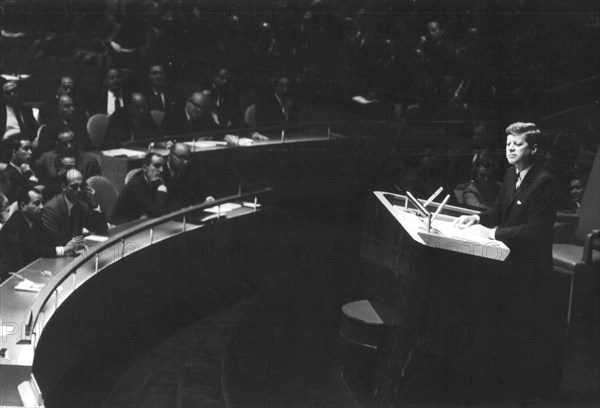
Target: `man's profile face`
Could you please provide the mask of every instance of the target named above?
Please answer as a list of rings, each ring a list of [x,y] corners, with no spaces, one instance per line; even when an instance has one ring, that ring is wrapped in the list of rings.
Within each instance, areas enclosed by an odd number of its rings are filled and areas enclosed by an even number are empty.
[[[20,93],[16,82],[11,81],[6,83],[2,87],[4,100],[7,105],[12,106],[16,104],[20,101]]]
[[[19,149],[15,152],[16,160],[16,164],[19,165],[25,163],[29,163],[31,159],[32,153],[32,145],[30,141],[26,140],[21,140]]]
[[[583,180],[579,179],[575,179],[570,181],[570,198],[571,202],[578,203],[580,203],[585,189],[585,183]]]
[[[138,97],[133,97],[130,106],[129,104],[129,108],[131,115],[135,118],[139,118],[145,114],[148,110],[147,104],[145,98],[144,99],[141,95]]]
[[[166,73],[162,65],[155,65],[150,68],[150,75],[149,73],[151,83],[153,87],[159,88],[163,87],[165,85],[166,79]]]
[[[207,100],[202,94],[198,93],[194,93],[189,99],[186,105],[186,109],[190,117],[194,120],[200,118],[206,109],[207,105]]]
[[[213,81],[215,85],[218,89],[222,89],[226,88],[229,80],[229,74],[227,70],[223,69],[222,69],[214,76]]]
[[[440,40],[442,36],[442,32],[440,28],[438,23],[436,21],[432,21],[427,24],[426,31],[426,36],[431,40],[435,42]]]
[[[516,135],[508,134],[506,142],[506,155],[508,162],[512,165],[516,165],[525,167],[528,166],[531,161],[531,154],[532,150],[529,146],[524,135]]]
[[[179,173],[184,173],[188,169],[191,162],[191,153],[189,148],[185,145],[182,146],[178,144],[174,148],[171,154],[171,163],[170,163],[175,171]]]
[[[281,98],[287,97],[288,93],[289,93],[289,89],[291,82],[289,78],[280,78],[277,83],[275,91],[277,95]]]
[[[28,220],[37,220],[41,219],[43,207],[42,199],[43,200],[42,195],[34,191],[28,191],[29,203],[20,203],[20,209]]]

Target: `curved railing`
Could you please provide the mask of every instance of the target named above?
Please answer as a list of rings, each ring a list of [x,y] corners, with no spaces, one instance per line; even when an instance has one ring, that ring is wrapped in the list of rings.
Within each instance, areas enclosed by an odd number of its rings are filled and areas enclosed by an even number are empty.
[[[113,236],[93,248],[93,250],[78,256],[56,275],[54,279],[43,287],[30,307],[28,314],[28,322],[26,326],[26,335],[31,336],[45,307],[52,298],[58,296],[58,287],[65,282],[68,278],[77,273],[78,269],[88,262],[95,261],[95,270],[94,274],[98,272],[98,261],[101,252],[119,243],[122,245],[119,260],[125,256],[125,240],[145,230],[149,230],[150,238],[150,244],[152,244],[154,235],[154,227],[181,217],[183,219],[181,233],[186,231],[188,214],[193,213],[212,207],[219,207],[223,204],[235,201],[242,201],[247,198],[253,198],[255,211],[258,195],[272,191],[271,187],[259,190],[227,197],[187,207],[160,217],[146,220],[117,233]],[[221,213],[216,213],[218,219]],[[203,224],[209,220],[202,220]],[[53,311],[58,308],[58,303]],[[33,343],[34,349],[37,344]]]

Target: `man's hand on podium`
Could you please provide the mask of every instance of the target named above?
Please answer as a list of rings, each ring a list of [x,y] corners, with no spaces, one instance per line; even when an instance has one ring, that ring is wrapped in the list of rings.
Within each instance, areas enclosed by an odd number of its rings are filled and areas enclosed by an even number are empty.
[[[477,236],[484,239],[495,239],[494,234],[494,229],[490,228],[477,224],[478,225],[473,225],[468,228],[468,231],[476,236]]]
[[[479,223],[479,216],[475,215],[462,215],[453,222],[452,225],[455,228],[463,229]]]

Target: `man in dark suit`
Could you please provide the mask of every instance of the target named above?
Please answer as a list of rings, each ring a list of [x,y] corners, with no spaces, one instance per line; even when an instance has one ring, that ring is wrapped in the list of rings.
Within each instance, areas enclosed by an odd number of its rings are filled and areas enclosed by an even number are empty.
[[[199,92],[195,92],[189,97],[184,105],[180,104],[173,105],[166,111],[162,126],[166,134],[182,134],[187,133],[218,130],[218,126],[213,119],[211,114],[214,104],[211,91],[206,90]]]
[[[100,90],[87,96],[86,107],[87,117],[100,113],[111,115],[116,111],[124,107],[126,98],[132,90],[123,84],[122,73],[120,69],[116,68],[112,68],[107,71],[105,79],[105,83]]]
[[[213,82],[211,88],[212,95],[214,102],[214,106],[213,115],[220,130],[229,129],[234,129],[239,128],[242,121],[241,115],[239,94],[231,90],[231,76],[228,70],[224,68],[220,68],[213,73]]]
[[[157,217],[180,207],[173,198],[164,182],[165,162],[163,157],[155,153],[149,153],[145,156],[142,171],[138,172],[125,186],[119,195],[115,204],[111,218],[111,223],[117,225],[138,219],[143,216],[150,217]]]
[[[148,103],[148,107],[150,111],[155,110],[162,111],[166,111],[168,107],[179,102],[181,98],[179,92],[169,84],[165,68],[160,64],[152,64],[149,69],[149,80],[147,85],[142,89],[142,93],[146,96]]]
[[[42,219],[45,226],[51,231],[55,246],[63,246],[74,237],[81,235],[84,227],[91,232],[102,235],[107,233],[107,224],[94,195],[94,191],[85,183],[82,174],[75,169],[65,170],[61,171],[59,176],[61,180],[63,193],[57,195],[45,204]]]
[[[9,272],[16,272],[40,257],[52,257],[73,255],[78,251],[84,248],[82,237],[73,238],[63,246],[56,246],[53,241],[52,234],[44,225],[41,219],[43,206],[41,192],[35,189],[24,189],[17,192],[18,210],[8,220],[0,231],[0,281],[4,281],[9,276]]]
[[[167,160],[166,169],[164,172],[164,181],[169,191],[178,204],[184,207],[198,203],[205,199],[212,199],[212,197],[206,197],[204,189],[202,187],[206,182],[204,172],[199,163],[193,160],[190,147],[183,143],[175,143],[171,147]]]
[[[132,93],[130,99],[126,107],[116,112],[110,116],[103,147],[104,149],[117,148],[122,146],[123,142],[130,141],[137,139],[142,139],[149,136],[158,136],[160,130],[152,118],[149,112],[146,97],[140,93]]]
[[[59,98],[57,103],[55,117],[52,119],[42,128],[37,147],[38,153],[44,153],[54,149],[58,139],[58,134],[69,130],[73,132],[77,140],[77,143],[82,150],[91,150],[92,144],[87,131],[87,121],[84,115],[79,113],[75,106],[73,99],[70,96],[64,95]]]
[[[12,81],[8,81],[2,85],[2,94],[0,110],[0,129],[3,141],[11,135],[19,134],[32,141],[36,138],[38,125],[35,115],[36,112],[31,108],[22,104],[21,95],[16,82]]]
[[[30,165],[32,153],[32,143],[24,137],[16,136],[9,139],[6,143],[6,148],[10,153],[11,157],[7,167],[2,173],[1,179],[2,183],[2,191],[11,204],[17,199],[18,189],[27,190],[40,184],[38,179],[31,168]]]
[[[494,318],[502,331],[503,342],[497,353],[501,395],[505,398],[549,397],[559,389],[562,357],[562,317],[558,318],[557,304],[551,292],[552,266],[552,241],[557,203],[558,184],[556,178],[543,168],[545,140],[542,134],[534,124],[521,122],[510,125],[506,130],[506,157],[511,167],[507,170],[499,196],[493,207],[478,215],[462,216],[454,223],[460,228],[467,227],[482,237],[495,239],[504,242],[510,249],[510,256],[498,266],[498,278],[490,292],[489,302],[496,305]],[[525,342],[522,336],[528,336]]]
[[[61,96],[68,96],[72,98],[77,106],[81,107],[75,95],[75,86],[73,78],[64,75],[60,80],[60,84],[57,88],[56,93],[49,98],[44,104],[40,106],[39,113],[39,123],[43,124],[47,123],[56,116],[56,107]]]
[[[78,170],[83,176],[85,180],[96,175],[101,175],[101,169],[97,157],[93,154],[81,151],[74,133],[70,130],[66,130],[59,133],[58,136],[55,149],[45,153],[36,161],[34,167],[40,179],[44,184],[48,180],[55,180],[58,176],[58,172],[62,166],[61,164],[64,157],[73,157],[75,160],[74,168]]]
[[[259,96],[256,105],[257,126],[262,126],[285,125],[297,122],[298,117],[297,110],[297,105],[292,95],[291,87],[292,83],[289,77],[279,77],[273,91],[269,91],[266,95]]]

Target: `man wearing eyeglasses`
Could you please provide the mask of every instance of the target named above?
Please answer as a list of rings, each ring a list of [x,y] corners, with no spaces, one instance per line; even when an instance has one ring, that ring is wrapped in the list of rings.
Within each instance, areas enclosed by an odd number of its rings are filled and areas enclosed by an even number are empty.
[[[62,192],[46,203],[42,215],[43,224],[52,232],[55,246],[63,246],[75,237],[81,236],[84,228],[99,235],[107,234],[107,224],[94,195],[94,191],[84,182],[83,176],[77,169],[64,169],[58,173],[62,184]]]
[[[192,157],[190,147],[183,143],[176,143],[171,146],[170,152],[167,158],[167,168],[164,174],[164,180],[165,184],[177,202],[182,206],[187,206],[198,203],[204,196],[204,192],[200,189],[203,179],[200,168],[195,165],[192,168]]]

